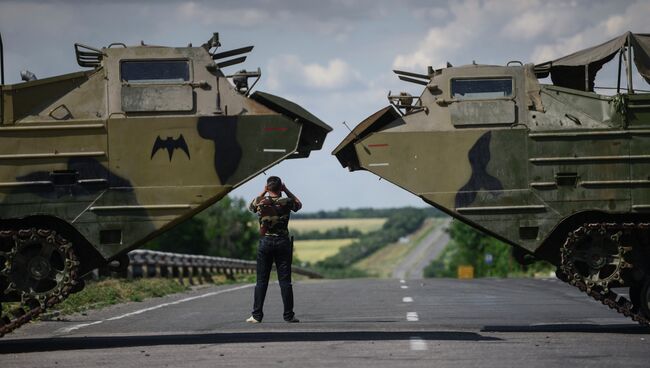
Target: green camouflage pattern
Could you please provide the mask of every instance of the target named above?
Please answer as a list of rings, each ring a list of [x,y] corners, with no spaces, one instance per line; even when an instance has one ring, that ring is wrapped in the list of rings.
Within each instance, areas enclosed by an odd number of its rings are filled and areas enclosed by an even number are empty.
[[[281,197],[265,196],[261,198],[254,198],[249,207],[250,210],[258,215],[260,228],[260,235],[265,236],[289,236],[289,231],[288,226],[291,214],[291,211],[297,212],[301,207],[300,203],[295,201],[293,198]]]
[[[307,157],[311,151],[320,149],[330,127],[299,106],[280,97],[261,92],[252,93],[235,86],[222,69],[228,66],[215,61],[220,56],[210,51],[213,46],[187,47],[135,46],[113,45],[95,52],[97,64],[90,70],[0,87],[0,216],[5,226],[26,227],[37,225],[56,229],[73,239],[76,252],[81,259],[80,271],[85,273],[135,248],[218,201],[235,188],[285,159]],[[155,62],[179,61],[187,71],[187,80],[126,80],[121,69],[126,62]]]

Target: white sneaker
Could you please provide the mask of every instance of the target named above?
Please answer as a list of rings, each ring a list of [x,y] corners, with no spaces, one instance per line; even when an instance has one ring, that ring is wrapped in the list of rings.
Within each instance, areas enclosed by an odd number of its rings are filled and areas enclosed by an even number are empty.
[[[262,322],[256,319],[252,316],[247,319],[246,320],[247,323],[260,323]]]

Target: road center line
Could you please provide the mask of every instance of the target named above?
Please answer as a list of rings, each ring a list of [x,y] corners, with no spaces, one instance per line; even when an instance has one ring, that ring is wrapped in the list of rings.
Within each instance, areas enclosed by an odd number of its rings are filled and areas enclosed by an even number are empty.
[[[413,302],[413,298],[411,297],[405,297],[401,300],[405,303],[409,303]]]
[[[406,317],[407,321],[412,322],[414,322],[419,321],[419,317],[417,312],[407,312]]]
[[[402,279],[401,278],[400,283],[404,284],[406,282],[404,281],[406,280]]]
[[[165,303],[117,316],[93,322],[78,324],[73,326],[60,329],[55,332],[57,334],[62,334],[67,333],[86,327],[100,324],[104,322],[118,320],[132,316],[141,314],[162,308],[195,300],[214,296],[251,287],[255,284],[248,284],[228,289],[220,290],[182,299],[172,302]]]
[[[410,349],[413,351],[421,351],[428,350],[428,347],[426,341],[418,337],[411,337],[410,340]]]
[[[408,289],[408,286],[406,285],[401,285],[401,289]]]

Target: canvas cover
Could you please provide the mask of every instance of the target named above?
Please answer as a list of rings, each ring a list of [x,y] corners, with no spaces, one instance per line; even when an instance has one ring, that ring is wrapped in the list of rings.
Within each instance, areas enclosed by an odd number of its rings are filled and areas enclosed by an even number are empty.
[[[535,72],[538,77],[546,77],[550,73],[552,81],[556,85],[585,91],[588,79],[588,90],[593,90],[596,73],[601,69],[602,65],[613,59],[620,50],[629,44],[633,49],[633,58],[638,71],[646,81],[650,84],[650,34],[635,34],[627,31],[627,33],[596,46],[591,47],[551,61],[536,65]]]

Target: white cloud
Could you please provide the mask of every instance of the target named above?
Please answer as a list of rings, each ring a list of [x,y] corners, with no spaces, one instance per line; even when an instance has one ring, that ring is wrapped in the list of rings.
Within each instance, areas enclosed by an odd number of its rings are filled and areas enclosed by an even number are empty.
[[[295,86],[303,87],[316,90],[333,90],[348,86],[352,82],[360,80],[360,74],[356,71],[346,62],[338,58],[332,59],[323,64],[315,63],[305,63],[298,57],[294,55],[288,55],[281,57],[272,59],[267,67],[268,75],[266,82],[268,87],[274,90],[288,90]]]
[[[493,0],[489,1],[468,0],[458,3],[450,3],[446,24],[430,28],[425,38],[419,44],[416,50],[406,54],[401,54],[395,57],[393,64],[395,68],[423,69],[430,65],[436,67],[442,67],[449,58],[458,55],[459,51],[471,49],[478,39],[485,39],[486,35],[493,34],[498,34],[497,29],[502,22],[501,18],[507,18],[508,14],[519,10],[523,6],[520,1],[501,1]]]
[[[594,23],[592,27],[583,27],[581,31],[559,38],[554,42],[540,45],[534,48],[531,59],[536,62],[543,62],[604,42],[629,30],[635,32],[647,32],[647,15],[650,14],[650,3],[646,1],[637,1],[624,8],[622,13],[612,15]]]
[[[247,25],[254,26],[255,24],[266,23],[272,19],[279,21],[286,18],[286,12],[277,12],[274,14],[264,10],[255,8],[227,7],[219,7],[209,6],[209,4],[193,2],[187,2],[178,6],[178,15],[187,20],[197,21],[205,25],[219,24],[238,25]]]

